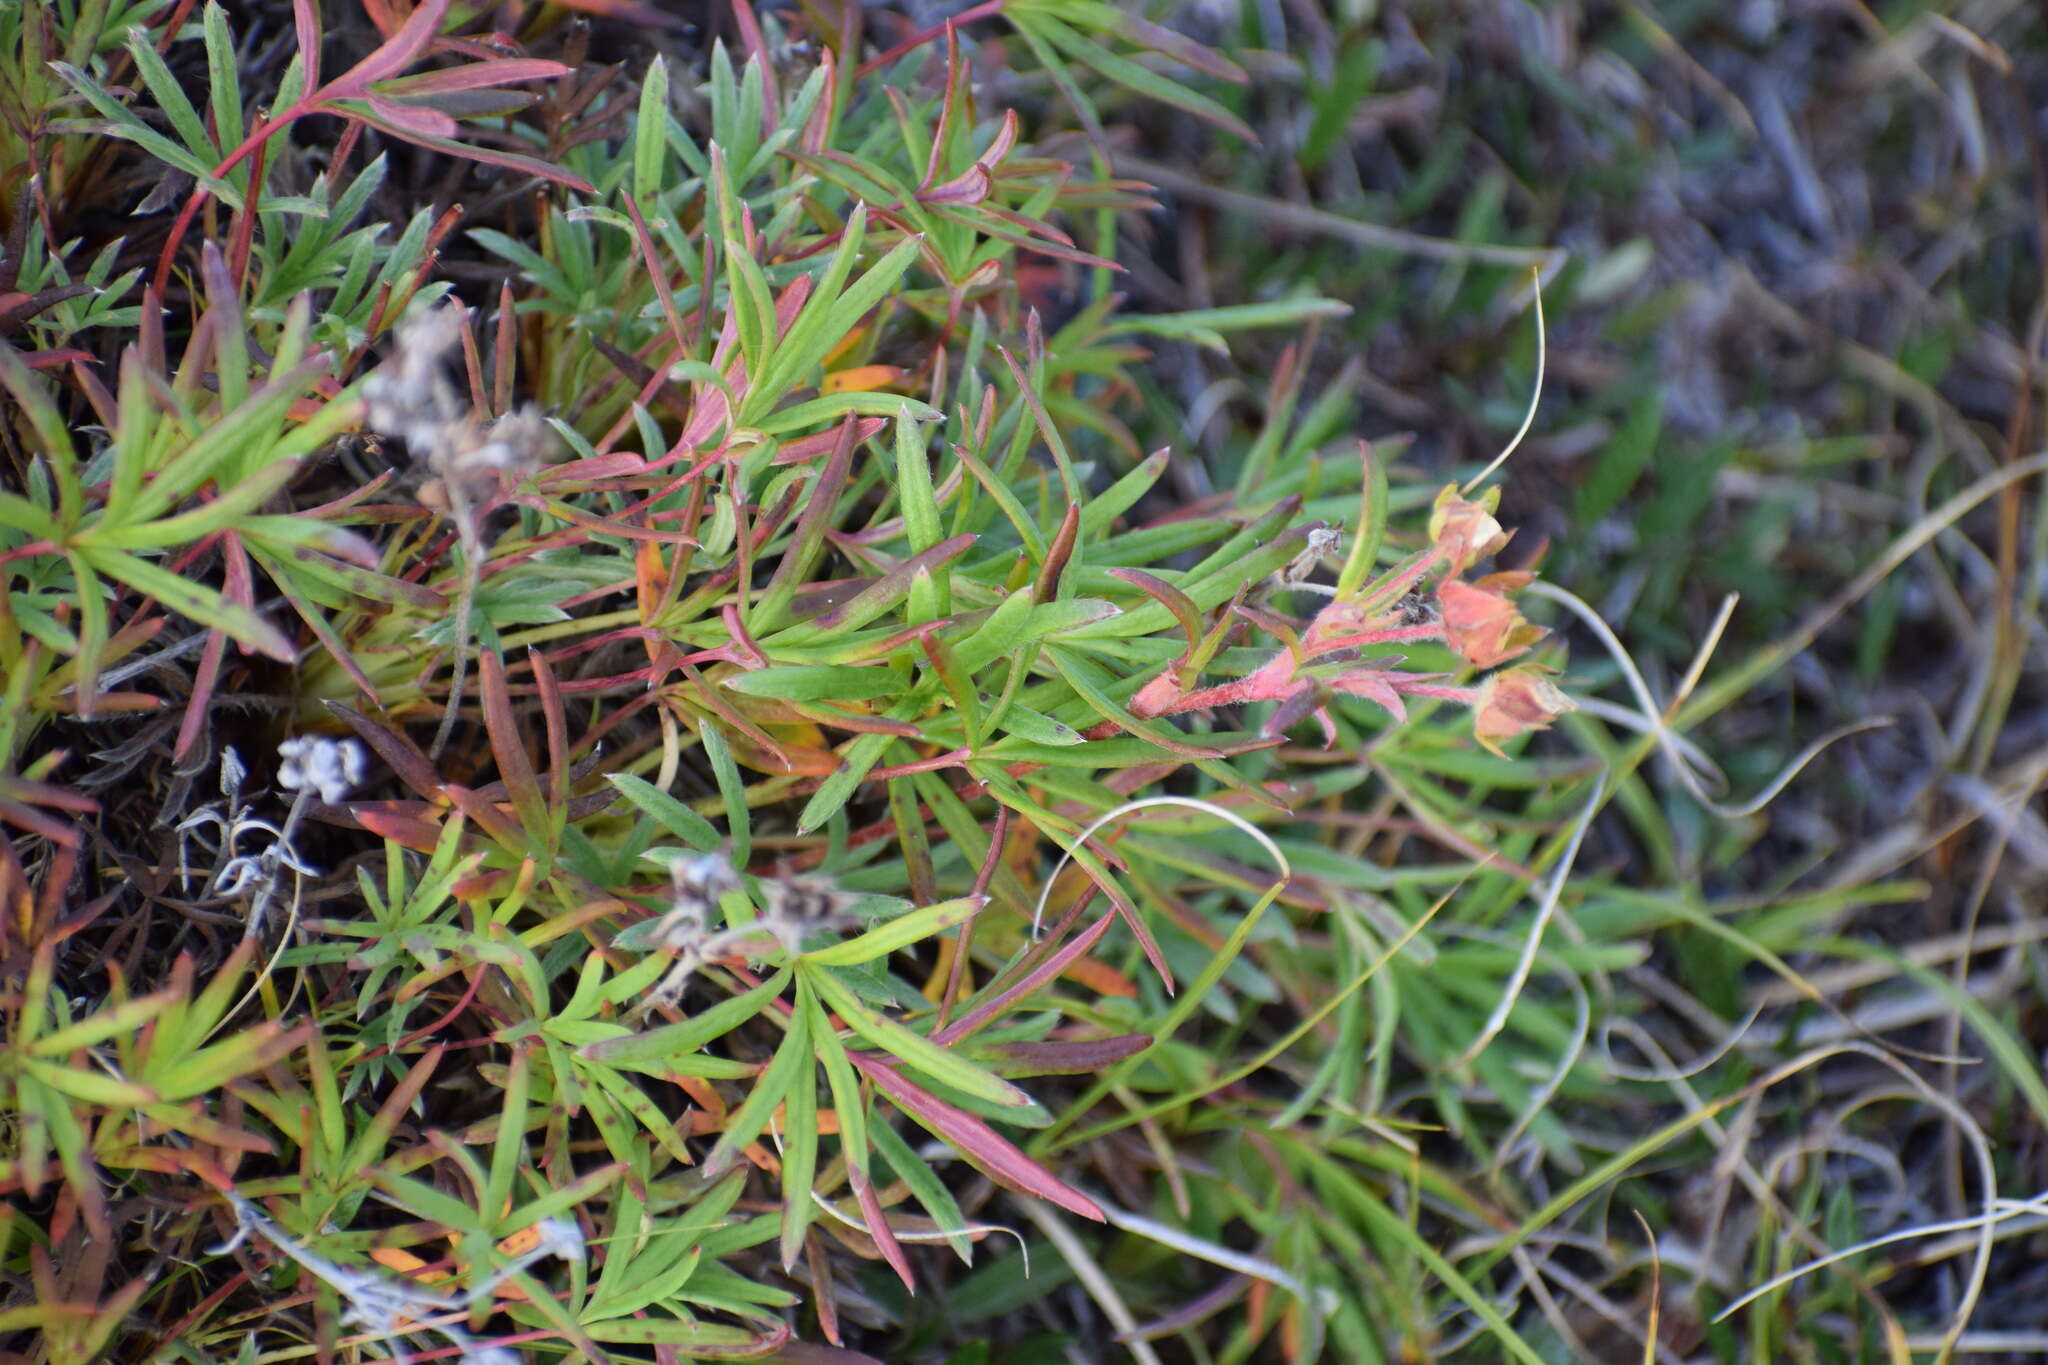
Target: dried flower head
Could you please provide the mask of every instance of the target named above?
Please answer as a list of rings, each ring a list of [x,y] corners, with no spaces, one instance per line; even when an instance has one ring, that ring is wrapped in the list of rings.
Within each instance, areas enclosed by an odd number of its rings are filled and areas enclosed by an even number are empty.
[[[650,926],[635,926],[622,932],[617,941],[621,947],[652,947],[676,955],[676,963],[635,1010],[636,1014],[675,1000],[693,972],[706,963],[743,957],[756,958],[778,949],[789,954],[801,951],[804,939],[814,930],[847,927],[857,922],[848,912],[854,898],[827,878],[781,870],[774,876],[758,878],[764,907],[756,918],[714,931],[712,914],[724,894],[744,886],[725,852],[678,856],[669,862],[673,896],[670,909]]]
[[[460,517],[492,500],[501,489],[545,467],[554,451],[556,442],[543,414],[531,406],[493,421],[471,410],[448,375],[445,357],[464,335],[465,309],[450,304],[417,312],[398,328],[392,352],[364,384],[365,424],[378,434],[399,437],[439,481],[422,489],[422,502],[454,508]],[[475,527],[464,525],[465,536],[473,536]]]
[[[319,736],[301,736],[283,741],[278,750],[281,761],[277,778],[279,787],[290,791],[313,790],[327,805],[335,805],[346,799],[349,792],[362,784],[366,770],[366,751],[356,739],[337,740]]]
[[[419,492],[421,504],[448,511],[466,557],[456,613],[456,650],[442,722],[429,753],[437,757],[447,740],[461,704],[470,623],[483,549],[483,517],[508,488],[544,468],[556,450],[554,435],[539,410],[529,406],[495,421],[469,409],[445,371],[444,356],[464,335],[466,312],[457,304],[417,312],[398,329],[392,353],[364,385],[367,424],[378,433],[403,437],[413,457],[434,476]]]
[[[1281,583],[1291,586],[1300,584],[1312,574],[1324,558],[1335,553],[1343,543],[1343,535],[1333,528],[1315,527],[1308,530],[1305,548],[1279,572]]]
[[[1526,586],[1534,576],[1523,570],[1491,574],[1470,583],[1455,579],[1445,580],[1437,589],[1444,638],[1460,655],[1477,668],[1490,668],[1522,654],[1549,632],[1527,621],[1509,598]]]
[[[1440,555],[1448,559],[1452,576],[1460,574],[1474,562],[1496,552],[1506,545],[1510,537],[1494,516],[1499,504],[1500,490],[1496,485],[1476,500],[1461,497],[1454,486],[1445,486],[1435,501],[1428,529],[1430,541]]]
[[[1474,733],[1479,743],[1494,753],[1503,756],[1502,741],[1526,732],[1547,729],[1555,717],[1578,708],[1541,670],[1531,665],[1502,671],[1488,678],[1481,686],[1474,707]]]
[[[415,311],[396,329],[394,350],[364,383],[365,422],[373,432],[402,439],[418,459],[424,457],[441,446],[446,431],[466,418],[468,409],[445,371],[443,357],[459,341],[464,323],[464,309],[454,304]]]
[[[740,889],[742,884],[727,855],[720,852],[675,858],[670,864],[672,891],[671,909],[656,924],[650,940],[662,948],[678,952],[703,946],[712,915],[724,893]]]
[[[360,1267],[342,1265],[322,1255],[271,1218],[263,1209],[234,1191],[227,1194],[235,1218],[236,1232],[224,1243],[209,1250],[216,1255],[231,1254],[253,1233],[333,1289],[343,1301],[343,1319],[385,1339],[432,1331],[454,1344],[466,1365],[517,1365],[519,1353],[475,1340],[460,1322],[434,1320],[452,1312],[468,1313],[489,1299],[503,1281],[547,1256],[567,1261],[583,1261],[587,1248],[580,1226],[565,1218],[550,1218],[535,1226],[535,1237],[525,1250],[460,1295]]]

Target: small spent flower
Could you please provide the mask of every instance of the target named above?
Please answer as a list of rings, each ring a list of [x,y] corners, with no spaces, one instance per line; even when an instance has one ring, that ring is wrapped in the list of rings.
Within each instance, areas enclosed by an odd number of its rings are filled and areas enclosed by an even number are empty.
[[[1556,717],[1578,708],[1539,668],[1524,665],[1495,674],[1482,683],[1474,707],[1474,734],[1480,745],[1503,757],[1502,742],[1525,732],[1547,729]]]
[[[1285,585],[1291,586],[1303,583],[1317,568],[1325,558],[1335,553],[1343,542],[1343,535],[1333,528],[1316,527],[1308,531],[1305,548],[1279,572],[1279,579]]]
[[[1549,632],[1527,621],[1508,596],[1527,586],[1534,576],[1524,570],[1493,573],[1470,583],[1455,578],[1445,580],[1437,589],[1443,635],[1452,648],[1476,668],[1490,668],[1521,655]]]
[[[1460,574],[1473,563],[1497,552],[1507,544],[1511,534],[1503,529],[1494,515],[1499,503],[1499,486],[1490,489],[1477,500],[1460,497],[1454,485],[1445,487],[1436,498],[1428,528],[1429,539],[1439,554],[1449,560],[1452,576]]]
[[[324,804],[335,805],[346,799],[350,791],[362,784],[366,771],[366,752],[359,741],[352,739],[337,740],[320,736],[301,736],[282,741],[278,750],[281,761],[277,778],[280,787],[290,791],[310,790],[317,793]]]

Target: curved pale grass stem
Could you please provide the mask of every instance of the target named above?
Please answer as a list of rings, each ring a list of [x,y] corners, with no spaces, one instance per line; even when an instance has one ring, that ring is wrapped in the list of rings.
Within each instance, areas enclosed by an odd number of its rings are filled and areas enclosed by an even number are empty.
[[[1283,881],[1293,879],[1291,864],[1275,841],[1257,826],[1229,809],[1212,802],[1187,797],[1161,795],[1128,801],[1105,812],[1083,828],[1071,847],[1064,851],[1045,878],[1040,895],[1034,909],[1032,936],[1036,939],[1041,931],[1043,915],[1057,877],[1073,856],[1073,850],[1082,846],[1104,827],[1127,814],[1149,808],[1168,806],[1189,808],[1213,815],[1235,826],[1259,843],[1280,869]]]
[[[1948,1360],[1976,1310],[1986,1279],[1997,1225],[2021,1215],[2048,1213],[2048,1191],[2022,1202],[1999,1197],[1988,1138],[1960,1104],[1936,1091],[1912,1071],[1878,1050],[1851,1042],[1827,1051],[1848,1050],[1871,1056],[1893,1069],[1907,1083],[1899,1089],[1869,1092],[1860,1098],[1864,1104],[1895,1098],[1918,1098],[1942,1111],[1968,1143],[1977,1160],[1984,1191],[1984,1211],[1970,1218],[1922,1224],[1895,1231],[1814,1259],[1753,1288],[1731,1301],[1713,1320],[1719,1323],[1744,1307],[1805,1276],[1881,1246],[1951,1232],[1976,1230],[1976,1250],[1966,1288],[1936,1355],[1937,1360]]]
[[[1542,295],[1542,272],[1540,267],[1531,267],[1537,347],[1535,379],[1522,423],[1505,448],[1487,466],[1464,485],[1460,494],[1468,494],[1500,468],[1519,447],[1532,427],[1539,405],[1547,363],[1547,340]]]
[[[1558,603],[1574,614],[1591,630],[1620,668],[1640,708],[1641,728],[1668,758],[1681,784],[1696,801],[1724,819],[1743,819],[1763,809],[1823,751],[1848,735],[1893,724],[1889,717],[1872,718],[1835,728],[1806,747],[1749,801],[1731,805],[1716,801],[1691,765],[1670,724],[1668,711],[1657,704],[1645,678],[1618,637],[1594,609],[1569,591],[1539,580],[1528,584],[1524,591]],[[1705,665],[1707,652],[1704,648],[1686,677],[1687,690],[1696,685]],[[1733,600],[1724,603],[1722,617],[1708,643],[1717,638]],[[1683,701],[1683,693],[1669,711],[1676,711]]]
[[[1139,1334],[1141,1325],[1110,1277],[1093,1257],[1084,1243],[1052,1210],[1032,1201],[1019,1201],[1019,1208],[1048,1239],[1073,1271],[1085,1290],[1116,1330],[1133,1359],[1141,1365],[1164,1365],[1159,1356]]]
[[[1503,1029],[1532,971],[1546,927],[1556,910],[1592,817],[1598,810],[1606,794],[1605,775],[1597,780],[1548,885],[1508,985],[1500,1001],[1471,1045],[1450,1064],[1452,1069],[1461,1069],[1477,1058]]]

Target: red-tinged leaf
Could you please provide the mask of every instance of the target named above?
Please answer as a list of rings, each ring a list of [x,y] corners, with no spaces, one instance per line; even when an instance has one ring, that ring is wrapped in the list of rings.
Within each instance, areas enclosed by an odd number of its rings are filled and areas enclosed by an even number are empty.
[[[529,844],[522,831],[493,803],[467,787],[452,783],[443,783],[443,790],[454,805],[469,819],[508,850],[522,850]]]
[[[580,486],[588,482],[641,475],[649,472],[646,460],[635,452],[615,452],[557,465],[537,476],[536,483],[543,488],[555,489],[560,485],[560,491],[587,491]]]
[[[150,694],[127,691],[96,693],[89,697],[81,697],[75,694],[60,695],[44,703],[53,711],[64,714],[84,714],[84,705],[89,702],[93,715],[104,712],[108,714],[146,712],[162,709],[167,703],[164,698]]]
[[[466,878],[460,878],[450,883],[450,894],[458,900],[478,900],[504,897],[509,891],[514,875],[508,869],[482,872]],[[455,966],[451,959],[440,971],[444,975]],[[401,991],[401,1000],[412,998],[410,994]]]
[[[849,1060],[904,1112],[946,1142],[1001,1184],[1039,1196],[1081,1216],[1100,1222],[1106,1221],[1099,1207],[1030,1158],[977,1117],[955,1108],[907,1080],[895,1067],[875,1056],[849,1051]]]
[[[944,203],[979,204],[988,198],[992,189],[992,180],[986,168],[978,163],[953,179],[919,192],[917,196],[918,201],[925,204]]]
[[[196,742],[203,726],[210,726],[212,718],[212,695],[225,654],[227,636],[217,628],[208,631],[194,675],[191,694],[174,743],[173,759],[182,762]]]
[[[451,0],[422,0],[397,32],[318,94],[320,100],[361,98],[372,84],[398,75],[415,61],[437,33]]]
[[[37,835],[68,848],[78,848],[82,841],[77,830],[71,826],[21,803],[0,799],[0,822]]]
[[[318,11],[318,0],[292,0],[296,43],[304,74],[304,90],[315,90],[319,89],[321,34]],[[145,303],[145,315],[149,309]]]
[[[442,796],[442,778],[435,766],[409,738],[357,712],[344,704],[330,700],[326,704],[329,710],[346,724],[359,737],[411,788],[428,803],[438,802]]]
[[[1087,1074],[1100,1071],[1151,1046],[1154,1040],[1149,1034],[1129,1034],[1100,1039],[1031,1042],[1021,1041],[991,1044],[973,1050],[972,1055],[1003,1075],[1023,1077],[1062,1074]]]
[[[528,174],[586,194],[595,194],[594,188],[583,178],[553,164],[525,155],[415,132],[386,120],[366,105],[351,105],[331,111],[346,117],[352,117],[402,140],[453,156]]]
[[[275,1154],[276,1146],[271,1139],[221,1122],[205,1113],[199,1101],[181,1105],[160,1104],[152,1106],[145,1111],[154,1121],[187,1134],[208,1145],[238,1151],[262,1154]]]
[[[600,534],[657,543],[695,547],[701,544],[696,538],[681,532],[663,530],[602,518],[555,499],[535,495],[514,497],[511,501],[536,508],[569,523]]]
[[[1072,247],[1077,245],[1071,236],[1053,224],[998,205],[987,205],[981,210],[985,215],[1007,224],[1027,237],[1037,239],[1041,238],[1061,246]]]
[[[978,164],[992,168],[1002,162],[1014,147],[1018,137],[1019,119],[1015,109],[1005,111],[1004,120],[991,144],[977,159]]]
[[[803,494],[807,505],[799,518],[778,565],[758,603],[752,624],[755,629],[779,624],[799,586],[803,584],[825,549],[825,531],[836,516],[841,495],[851,469],[857,424],[848,420],[839,426],[838,439],[826,463]]]
[[[570,768],[570,750],[562,693],[546,654],[536,648],[529,648],[529,659],[541,705],[549,762],[549,801],[558,806],[567,802],[572,775]]]
[[[916,1288],[914,1276],[906,1255],[889,1225],[865,1170],[848,1167],[848,1179],[862,1212],[866,1228],[884,1259],[897,1274],[907,1289],[914,1294]]]
[[[886,1365],[883,1361],[870,1355],[841,1346],[804,1342],[790,1342],[779,1349],[778,1360],[788,1365]],[[818,1292],[818,1281],[813,1279],[814,1294]]]
[[[416,851],[431,853],[438,847],[441,826],[410,812],[418,808],[412,803],[393,802],[376,805],[356,803],[347,812],[363,829]]]
[[[924,731],[912,723],[895,721],[884,717],[867,716],[837,709],[829,704],[786,701],[782,704],[797,715],[823,726],[857,734],[871,733],[886,734],[916,740],[924,738]]]
[[[771,464],[778,467],[805,462],[829,453],[839,443],[840,435],[838,428],[827,429],[780,443]],[[886,419],[870,417],[855,418],[854,444],[858,446],[881,431],[886,424]]]
[[[950,538],[903,561],[847,603],[814,619],[810,624],[828,630],[853,629],[865,624],[907,596],[911,585],[920,574],[933,574],[972,547],[978,538],[975,534],[962,534]]]
[[[571,74],[572,68],[553,61],[528,58],[508,58],[468,63],[463,65],[399,78],[386,82],[378,93],[387,96],[416,96],[482,89],[520,82],[555,78]]]
[[[1390,680],[1397,676],[1388,669],[1362,668],[1328,679],[1329,686],[1338,691],[1372,701],[1389,712],[1397,722],[1406,719],[1405,706]]]
[[[494,648],[478,651],[477,670],[483,683],[484,727],[491,737],[491,755],[498,760],[498,770],[529,839],[543,839],[548,827],[547,798],[543,796],[513,710],[511,690],[505,685],[505,661]]]
[[[1176,587],[1141,569],[1125,567],[1114,567],[1107,570],[1109,574],[1138,588],[1167,608],[1176,619],[1187,636],[1190,651],[1198,645],[1203,635],[1200,610],[1191,598]]]
[[[417,136],[447,138],[453,138],[459,130],[456,120],[439,110],[424,106],[400,104],[374,93],[366,96],[364,103],[386,123],[395,128],[401,128]]]
[[[0,794],[21,801],[84,814],[97,813],[100,804],[94,799],[56,785],[30,779],[0,774]]]
[[[89,363],[97,359],[91,353],[73,348],[63,348],[22,353],[21,359],[30,370],[53,369],[82,362]]]
[[[1029,997],[1059,977],[1069,966],[1088,952],[1115,921],[1115,914],[1102,917],[1087,929],[1040,962],[1022,977],[931,1036],[940,1046],[950,1046],[1006,1013],[1019,1001]]]
[[[1110,895],[1118,913],[1139,943],[1148,961],[1158,975],[1164,988],[1170,996],[1176,993],[1176,983],[1156,940],[1134,905],[1105,883],[1104,892]]]
[[[970,228],[985,235],[1006,241],[1025,250],[1095,268],[1105,268],[1124,274],[1127,268],[1116,262],[1040,236],[1017,231],[998,224],[995,207],[987,202],[972,206],[971,211],[942,204],[931,206],[935,215]]]
[[[1248,77],[1243,69],[1220,54],[1176,32],[1129,13],[1122,13],[1115,26],[1121,34],[1135,44],[1155,51],[1211,76],[1235,83],[1244,83]]]

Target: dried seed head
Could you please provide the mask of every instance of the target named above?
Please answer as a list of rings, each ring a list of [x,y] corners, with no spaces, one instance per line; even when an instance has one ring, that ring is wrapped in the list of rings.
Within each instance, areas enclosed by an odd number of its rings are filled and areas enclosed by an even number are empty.
[[[503,483],[514,483],[548,464],[556,441],[541,411],[530,406],[493,422],[472,411],[449,374],[446,358],[464,334],[466,309],[450,304],[417,312],[398,328],[392,352],[364,384],[365,423],[375,433],[403,438],[414,459],[427,467],[444,485],[438,505],[449,505],[451,491],[473,507],[489,500]]]
[[[349,792],[363,783],[366,770],[366,753],[361,743],[353,739],[338,740],[319,736],[303,736],[285,740],[279,746],[280,765],[277,781],[284,790],[313,790],[327,805],[335,805],[346,799]]]
[[[850,921],[847,912],[854,897],[828,878],[807,875],[785,874],[772,879],[763,879],[764,896],[767,901],[767,918],[803,931],[814,928],[843,927]]]
[[[1308,531],[1305,549],[1280,571],[1280,577],[1285,584],[1292,585],[1301,583],[1313,573],[1323,558],[1335,552],[1343,540],[1341,534],[1332,528],[1317,527]]]
[[[460,424],[467,415],[466,406],[444,370],[443,358],[460,338],[465,312],[458,304],[417,311],[398,328],[392,352],[364,384],[365,422],[375,433],[402,438],[415,457],[432,462],[434,452],[446,441],[449,429]]]
[[[454,485],[468,505],[481,506],[495,499],[502,488],[514,484],[547,466],[556,448],[555,436],[538,408],[529,406],[492,423],[465,421],[451,428],[429,462],[445,483]]]

